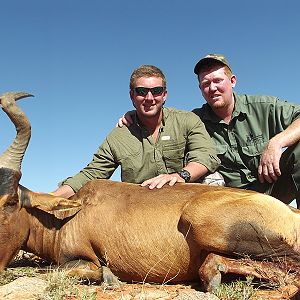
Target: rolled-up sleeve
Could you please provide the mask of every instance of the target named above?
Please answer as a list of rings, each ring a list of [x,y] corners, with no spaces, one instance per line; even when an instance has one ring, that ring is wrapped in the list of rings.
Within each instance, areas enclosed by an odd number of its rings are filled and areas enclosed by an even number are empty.
[[[189,113],[186,118],[187,134],[187,142],[186,163],[191,162],[196,162],[201,164],[205,166],[210,172],[214,172],[219,167],[220,161],[218,157],[217,157],[215,145],[208,133],[203,123],[198,116],[193,113]]]
[[[286,101],[275,98],[274,103],[274,110],[275,122],[274,120],[275,125],[277,124],[281,124],[283,129],[285,129],[295,120],[300,118],[300,106]]]

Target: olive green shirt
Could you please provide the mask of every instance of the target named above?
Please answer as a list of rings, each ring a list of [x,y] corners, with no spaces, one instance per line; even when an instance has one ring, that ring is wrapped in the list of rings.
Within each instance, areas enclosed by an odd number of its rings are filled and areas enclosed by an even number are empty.
[[[201,120],[192,112],[178,110],[170,108],[163,108],[163,118],[156,143],[146,128],[139,124],[137,117],[134,117],[134,122],[130,127],[114,128],[100,147],[90,163],[76,175],[62,182],[72,187],[75,192],[88,181],[94,179],[109,179],[118,166],[121,166],[121,177],[122,181],[136,183],[141,183],[160,174],[179,172],[188,162],[196,162],[205,166],[209,171],[214,172],[219,165],[219,160],[217,157],[214,145]]]
[[[261,154],[265,148],[270,139],[287,128],[292,122],[300,116],[300,106],[289,103],[285,101],[282,101],[275,97],[269,96],[238,95],[234,92],[235,106],[231,121],[228,125],[214,114],[212,110],[208,104],[204,104],[201,108],[192,111],[199,116],[205,124],[207,131],[213,139],[215,143],[218,156],[221,160],[221,164],[218,170],[223,176],[227,186],[246,188],[258,180],[258,168]]]

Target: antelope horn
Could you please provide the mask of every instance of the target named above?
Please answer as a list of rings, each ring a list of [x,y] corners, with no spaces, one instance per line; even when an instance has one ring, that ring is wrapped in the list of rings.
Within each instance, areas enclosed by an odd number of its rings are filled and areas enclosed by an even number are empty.
[[[31,135],[31,127],[30,123],[25,114],[16,104],[16,100],[24,98],[34,96],[30,94],[23,92],[9,92],[0,96],[0,105],[4,111],[15,125],[17,133],[16,138],[6,151],[0,156],[0,168],[6,168],[14,170],[20,172],[22,160],[29,142]]]

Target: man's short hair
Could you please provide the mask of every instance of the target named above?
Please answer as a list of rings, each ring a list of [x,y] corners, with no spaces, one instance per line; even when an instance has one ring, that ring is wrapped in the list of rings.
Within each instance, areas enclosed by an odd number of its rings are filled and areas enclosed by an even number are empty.
[[[134,70],[130,78],[130,90],[132,90],[135,86],[135,82],[138,78],[145,77],[156,77],[161,78],[163,83],[163,87],[166,88],[166,80],[165,76],[161,70],[159,68],[152,65],[142,65],[140,66]]]

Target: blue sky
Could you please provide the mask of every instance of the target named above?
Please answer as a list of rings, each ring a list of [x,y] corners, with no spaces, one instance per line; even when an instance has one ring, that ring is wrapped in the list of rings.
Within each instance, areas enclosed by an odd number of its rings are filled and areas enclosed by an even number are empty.
[[[19,104],[28,116],[32,124],[32,138],[23,162],[21,183],[34,191],[52,191],[60,180],[77,172],[91,160],[93,154],[124,112],[133,108],[128,95],[129,78],[133,69],[142,64],[152,64],[161,68],[167,77],[168,95],[167,106],[189,110],[201,106],[204,101],[199,91],[193,68],[199,58],[209,53],[223,53],[229,60],[238,80],[236,91],[241,93],[274,95],[295,103],[300,103],[299,89],[300,51],[300,7],[299,1],[230,1],[168,0],[136,1],[112,0],[108,1],[92,0],[23,0],[1,1],[0,34],[1,39],[0,62],[0,93],[8,91],[30,91],[35,97],[22,100]],[[3,152],[15,136],[14,128],[1,110],[0,119],[0,151]],[[113,179],[119,180],[118,171]]]

